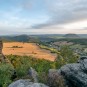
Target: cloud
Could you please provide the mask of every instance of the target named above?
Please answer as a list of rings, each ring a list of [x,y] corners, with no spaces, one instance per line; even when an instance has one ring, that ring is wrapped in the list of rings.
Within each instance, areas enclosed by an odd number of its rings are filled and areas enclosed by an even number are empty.
[[[32,9],[32,8],[34,5],[34,0],[23,0],[19,3],[19,7],[23,7],[21,8],[28,10]]]
[[[8,29],[6,30],[10,29],[8,30],[15,29],[15,31],[19,29],[20,30],[21,29],[22,30],[24,28],[28,27],[35,21],[36,23],[36,20],[33,19],[28,17],[28,15],[26,18],[26,14],[22,8],[18,8],[16,7],[9,10],[10,11],[5,10],[1,11],[0,9],[0,29]]]
[[[87,30],[87,27],[84,27],[83,30]]]
[[[51,25],[58,25],[68,23],[77,21],[87,19],[87,0],[45,0],[45,3],[47,7],[48,13],[48,14],[50,18],[46,23],[42,24],[38,24],[33,26],[32,28],[37,28],[35,29],[40,28],[44,28]]]
[[[67,33],[74,32],[78,33],[79,32],[86,33],[87,21],[87,0],[7,0],[9,1],[8,3],[4,2],[5,4],[5,6],[0,8],[0,31],[7,33],[6,32],[6,31],[11,33],[24,33],[22,32],[29,33],[36,33],[34,34],[41,33]],[[82,29],[80,30],[78,32],[78,29]],[[0,1],[4,1],[2,0],[0,0]],[[2,4],[1,2],[0,4]],[[85,23],[84,21],[85,19]]]
[[[59,23],[63,23],[64,21],[64,23],[70,21],[68,22],[72,21],[75,21],[80,19],[87,18],[87,0],[71,0],[73,1],[69,0],[60,0],[62,1],[58,0],[51,0],[54,2],[49,2],[51,1],[49,0],[48,1],[48,3],[49,5],[48,6],[49,10],[48,8],[50,15],[51,13],[51,21],[57,23],[55,22]],[[52,3],[50,4],[49,3]]]

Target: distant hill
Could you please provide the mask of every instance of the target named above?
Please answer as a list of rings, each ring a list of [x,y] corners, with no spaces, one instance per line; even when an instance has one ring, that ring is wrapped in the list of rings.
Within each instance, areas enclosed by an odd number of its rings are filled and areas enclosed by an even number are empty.
[[[29,36],[27,35],[18,35],[20,36],[16,36],[12,37],[12,40],[16,41],[20,41],[23,42],[21,41],[25,42],[29,41]]]
[[[0,38],[4,41],[12,41],[25,42],[40,42],[38,41],[46,42],[54,40],[54,39],[50,37],[55,35],[18,35],[16,36],[0,36]]]
[[[79,36],[83,38],[87,38],[87,34],[79,34]]]
[[[67,34],[62,37],[69,38],[79,38],[81,37],[76,34]]]
[[[12,41],[25,42],[38,42],[38,38],[32,36],[26,35],[20,35],[16,36],[0,36],[1,40],[6,41]]]
[[[65,34],[67,35],[61,34],[53,34],[39,35],[29,35],[24,34],[20,35],[14,35],[4,36],[0,36],[0,39],[4,41],[4,42],[13,41],[26,42],[41,42],[39,41],[43,42],[47,42],[54,41],[61,39],[65,38],[63,39],[67,38],[65,39],[70,38],[72,39],[73,38],[77,39],[75,38],[79,39],[83,38],[87,38],[87,34]]]

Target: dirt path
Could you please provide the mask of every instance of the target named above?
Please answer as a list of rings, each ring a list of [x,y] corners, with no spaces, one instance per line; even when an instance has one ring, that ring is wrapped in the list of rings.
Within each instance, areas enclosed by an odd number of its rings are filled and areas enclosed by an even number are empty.
[[[5,43],[3,44],[4,48],[3,46],[3,51],[4,55],[8,55],[12,54],[13,55],[17,55],[24,56],[24,55],[28,56],[32,56],[36,58],[49,60],[52,61],[54,61],[55,57],[56,59],[56,54],[49,53],[51,52],[43,49],[41,49],[34,43],[28,43],[14,42],[8,42],[10,43]],[[23,47],[21,48],[11,48],[14,46]]]

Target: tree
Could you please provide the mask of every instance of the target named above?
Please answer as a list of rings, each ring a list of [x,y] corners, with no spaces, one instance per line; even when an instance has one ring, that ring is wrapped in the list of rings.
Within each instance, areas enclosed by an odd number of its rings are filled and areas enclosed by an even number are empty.
[[[56,67],[59,68],[64,65],[68,63],[72,63],[77,62],[78,58],[79,58],[77,54],[76,56],[74,52],[73,51],[73,50],[70,49],[69,46],[62,46],[60,50],[60,54],[58,54],[58,56],[56,60]]]

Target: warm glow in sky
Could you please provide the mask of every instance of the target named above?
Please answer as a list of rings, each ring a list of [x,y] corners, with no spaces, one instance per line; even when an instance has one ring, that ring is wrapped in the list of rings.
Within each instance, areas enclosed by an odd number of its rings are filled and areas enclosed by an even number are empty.
[[[59,34],[64,33],[62,34],[69,33],[74,33],[87,34],[87,0],[0,0],[0,35],[17,34]]]

